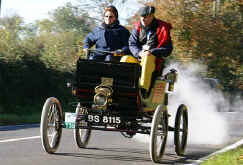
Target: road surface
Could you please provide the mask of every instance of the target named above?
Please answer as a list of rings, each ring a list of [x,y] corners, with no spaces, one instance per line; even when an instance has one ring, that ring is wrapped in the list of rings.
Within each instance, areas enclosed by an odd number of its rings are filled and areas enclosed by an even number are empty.
[[[79,165],[83,164],[96,165],[110,165],[114,164],[125,165],[136,165],[138,164],[149,165],[153,164],[149,156],[149,144],[147,143],[140,142],[135,138],[129,139],[125,138],[118,132],[111,132],[95,131],[93,132],[87,149],[78,149],[74,141],[72,131],[71,129],[65,129],[64,128],[60,146],[55,154],[50,155],[43,151],[41,144],[39,129],[39,124],[33,125],[11,126],[4,126],[0,127],[0,160],[1,164],[8,165],[41,165],[45,164],[52,165]],[[232,129],[230,129],[229,134],[231,138],[226,144],[220,145],[188,145],[185,156],[181,157],[176,155],[174,151],[174,147],[171,143],[167,145],[162,164],[187,164],[210,154],[218,150],[243,138],[243,113],[223,113]]]

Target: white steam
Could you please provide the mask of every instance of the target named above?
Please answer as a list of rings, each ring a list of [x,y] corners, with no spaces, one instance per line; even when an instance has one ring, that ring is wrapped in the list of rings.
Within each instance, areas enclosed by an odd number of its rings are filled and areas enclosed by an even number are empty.
[[[169,125],[173,127],[177,109],[180,104],[185,104],[188,109],[188,121],[189,125],[188,140],[188,144],[210,144],[217,145],[222,144],[228,140],[228,125],[226,119],[222,116],[220,111],[229,111],[229,101],[225,99],[223,94],[221,91],[217,91],[210,88],[209,84],[205,83],[200,75],[207,72],[207,69],[204,65],[192,63],[185,66],[179,63],[173,63],[165,69],[165,72],[173,68],[178,71],[178,80],[175,85],[175,90],[169,97],[168,113],[172,115],[169,119]],[[135,136],[135,139],[140,141],[149,143],[149,136],[139,134]],[[173,132],[169,134],[168,144],[169,143],[173,144]],[[239,110],[239,105],[243,103],[240,97],[237,101],[236,106]]]
[[[169,66],[168,69],[175,68],[178,72],[178,81],[175,85],[175,90],[169,99],[169,104],[168,109],[174,118],[178,106],[181,104],[185,104],[188,108],[188,119],[189,125],[188,140],[188,144],[220,144],[224,143],[227,139],[227,135],[228,127],[227,122],[218,110],[223,108],[227,108],[228,104],[223,95],[221,91],[216,91],[210,88],[208,84],[205,83],[200,75],[201,73],[205,73],[207,68],[203,65],[192,63],[185,66],[176,63]],[[173,125],[174,121],[170,120],[170,124]],[[222,110],[227,112],[227,109]]]

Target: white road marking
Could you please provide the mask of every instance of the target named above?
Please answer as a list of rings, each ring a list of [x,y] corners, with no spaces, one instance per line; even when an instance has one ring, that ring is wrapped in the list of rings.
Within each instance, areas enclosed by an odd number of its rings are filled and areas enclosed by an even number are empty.
[[[31,136],[33,137],[28,137],[20,138],[10,139],[0,140],[0,144],[1,143],[13,142],[27,140],[33,139],[37,139],[41,137],[39,136]]]

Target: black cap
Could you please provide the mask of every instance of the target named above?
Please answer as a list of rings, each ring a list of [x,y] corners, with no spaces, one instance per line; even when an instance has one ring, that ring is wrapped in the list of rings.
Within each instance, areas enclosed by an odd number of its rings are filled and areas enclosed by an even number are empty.
[[[151,6],[146,6],[141,8],[140,8],[138,12],[140,16],[144,17],[145,16],[152,14],[156,13],[155,12],[155,7]]]

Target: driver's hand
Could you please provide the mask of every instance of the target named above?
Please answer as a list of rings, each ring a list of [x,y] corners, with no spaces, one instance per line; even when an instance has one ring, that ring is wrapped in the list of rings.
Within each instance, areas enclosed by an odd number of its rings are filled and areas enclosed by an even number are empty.
[[[116,56],[120,56],[124,54],[122,50],[120,49],[117,50],[113,52],[115,53],[112,55]]]
[[[139,55],[139,58],[142,58],[147,55],[151,55],[150,51],[146,50],[141,50],[138,55]]]
[[[89,50],[90,49],[87,48],[83,49],[83,51],[86,57],[88,58],[89,56]]]
[[[146,51],[150,50],[150,46],[146,44],[142,46],[142,49]]]

